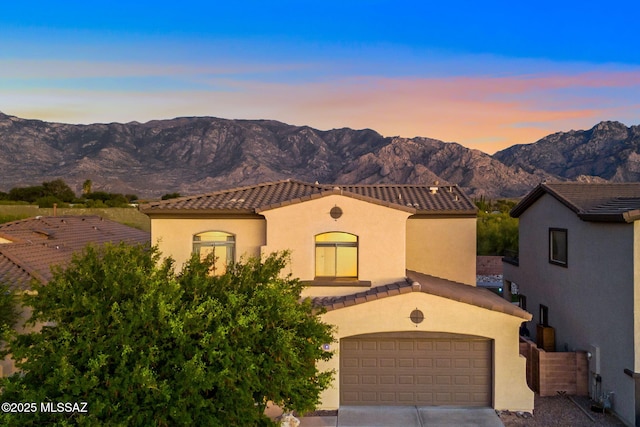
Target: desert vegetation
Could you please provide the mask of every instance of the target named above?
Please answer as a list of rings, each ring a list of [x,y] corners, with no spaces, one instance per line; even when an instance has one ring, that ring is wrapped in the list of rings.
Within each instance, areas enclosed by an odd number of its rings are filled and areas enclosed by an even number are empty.
[[[494,201],[486,199],[482,197],[474,201],[478,209],[477,232],[477,255],[505,255],[505,252],[518,252],[518,218],[512,218],[509,214],[510,210],[518,203],[514,200],[502,199]]]

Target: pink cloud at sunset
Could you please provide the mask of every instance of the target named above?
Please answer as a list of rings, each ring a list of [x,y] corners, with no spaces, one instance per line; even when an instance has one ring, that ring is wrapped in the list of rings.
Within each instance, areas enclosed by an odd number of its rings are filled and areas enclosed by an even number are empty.
[[[344,127],[373,129],[386,136],[423,136],[457,143],[491,153],[514,144],[530,143],[553,132],[591,127],[600,120],[633,120],[640,111],[640,73],[628,71],[602,71],[567,74],[529,74],[513,76],[467,76],[444,78],[349,76],[323,81],[271,82],[255,78],[239,78],[233,74],[220,76],[212,69],[133,67],[128,70],[118,65],[111,71],[126,77],[141,75],[172,76],[198,85],[198,89],[185,86],[137,90],[134,83],[125,89],[91,87],[83,90],[60,87],[43,90],[5,90],[0,97],[3,105],[13,105],[10,114],[53,121],[90,122],[146,120],[193,115],[208,115],[227,118],[270,119],[322,129]],[[86,65],[80,70],[93,77],[100,67]],[[66,68],[58,64],[55,68],[57,75],[63,76]],[[79,70],[75,69],[73,76],[77,77]],[[565,96],[565,91],[571,91],[571,96]]]

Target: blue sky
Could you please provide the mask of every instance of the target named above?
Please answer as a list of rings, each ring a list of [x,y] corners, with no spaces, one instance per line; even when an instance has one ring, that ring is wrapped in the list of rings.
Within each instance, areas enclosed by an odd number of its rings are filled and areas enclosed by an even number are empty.
[[[58,2],[6,3],[0,16],[0,111],[21,117],[73,123],[146,121],[184,116],[205,115],[228,118],[269,119],[324,129],[344,127],[372,128],[386,136],[423,136],[456,142],[491,153],[512,144],[533,142],[552,132],[589,128],[602,120],[618,120],[628,125],[640,124],[640,37],[636,28],[640,2],[492,2],[458,1],[343,1],[211,2]]]

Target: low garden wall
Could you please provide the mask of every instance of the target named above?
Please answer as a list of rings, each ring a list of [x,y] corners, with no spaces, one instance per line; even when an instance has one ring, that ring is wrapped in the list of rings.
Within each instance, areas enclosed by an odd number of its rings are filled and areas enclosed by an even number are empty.
[[[526,368],[527,382],[530,388],[541,396],[554,396],[559,392],[563,392],[569,395],[577,395],[584,396],[588,395],[588,363],[586,351],[570,352],[547,352],[542,349],[538,348],[536,344],[528,339],[520,337],[520,353],[527,358]]]

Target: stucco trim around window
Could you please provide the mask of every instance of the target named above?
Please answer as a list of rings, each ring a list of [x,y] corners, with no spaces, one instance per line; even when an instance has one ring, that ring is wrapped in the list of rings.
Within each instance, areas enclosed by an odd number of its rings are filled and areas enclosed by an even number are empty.
[[[568,233],[567,229],[559,228],[549,228],[549,263],[564,267],[568,267]]]
[[[350,233],[333,231],[319,234],[315,236],[315,275],[316,279],[339,278],[350,278],[354,279],[358,277],[358,236]]]
[[[212,253],[216,258],[213,270],[213,274],[218,275],[225,274],[227,266],[235,261],[235,253],[236,239],[235,235],[224,231],[213,230],[198,233],[193,235],[193,251],[202,257],[204,257]]]

